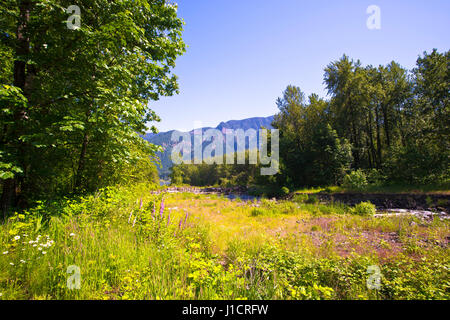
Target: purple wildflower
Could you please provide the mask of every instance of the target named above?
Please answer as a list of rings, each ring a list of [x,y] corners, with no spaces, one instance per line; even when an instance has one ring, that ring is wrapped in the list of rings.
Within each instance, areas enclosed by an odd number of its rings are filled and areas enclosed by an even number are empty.
[[[153,203],[152,218],[155,219],[155,217],[156,207],[155,202],[153,202]]]
[[[164,198],[162,198],[160,208],[160,215],[161,219],[163,218],[164,206]]]
[[[186,212],[186,214],[184,222],[184,227],[186,224],[187,220],[189,216],[189,212]]]

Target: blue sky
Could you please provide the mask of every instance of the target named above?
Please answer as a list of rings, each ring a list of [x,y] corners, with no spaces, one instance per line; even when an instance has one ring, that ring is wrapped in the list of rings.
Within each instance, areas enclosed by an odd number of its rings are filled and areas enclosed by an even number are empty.
[[[179,76],[180,94],[170,97],[164,97],[149,105],[163,120],[155,125],[161,131],[176,129],[185,131],[193,129],[194,123],[200,121],[203,126],[215,126],[223,121],[273,115],[277,110],[275,102],[289,83],[298,86],[307,94],[316,93],[324,97],[323,70],[332,61],[339,59],[344,53],[366,65],[386,64],[394,60],[409,69],[413,68],[419,54],[436,48],[441,52],[449,50],[450,18],[450,0],[333,0],[178,0],[179,15],[185,22],[184,39],[188,46],[186,54],[178,59],[174,73]],[[365,12],[370,5],[378,5],[381,10],[381,30],[369,30],[365,24],[370,15]]]

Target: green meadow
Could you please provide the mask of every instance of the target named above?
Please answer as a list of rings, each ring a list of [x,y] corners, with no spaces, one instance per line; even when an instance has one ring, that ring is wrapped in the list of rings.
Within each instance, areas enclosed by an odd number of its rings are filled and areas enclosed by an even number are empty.
[[[181,193],[153,195],[154,185],[141,184],[131,187],[106,188],[90,196],[38,203],[27,211],[12,216],[0,228],[0,299],[103,299],[114,300],[137,299],[286,299],[449,299],[449,252],[448,245],[449,221],[437,219],[424,221],[414,217],[374,217],[372,207],[352,208],[337,204],[305,203],[303,198],[295,198],[291,201],[279,201],[264,199],[257,201],[230,200],[222,196]],[[77,289],[74,266],[78,267],[80,276]]]

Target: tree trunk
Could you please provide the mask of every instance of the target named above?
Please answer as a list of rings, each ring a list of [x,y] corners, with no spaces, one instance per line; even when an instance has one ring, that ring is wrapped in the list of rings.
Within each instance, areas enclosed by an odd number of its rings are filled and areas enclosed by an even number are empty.
[[[85,165],[85,160],[87,151],[87,147],[89,142],[89,137],[87,131],[85,131],[81,148],[80,156],[79,158],[77,171],[74,189],[78,191],[81,189],[82,183],[82,178]]]
[[[376,120],[377,138],[377,146],[378,160],[377,158],[378,169],[382,168],[381,167],[382,159],[381,143],[380,128],[379,119],[378,104],[375,109],[376,111]]]
[[[3,213],[3,218],[6,220],[7,213],[9,210],[12,204],[12,202],[15,198],[15,193],[16,179],[12,178],[3,181],[3,188],[1,200],[2,211]]]
[[[27,90],[30,86],[27,82],[27,67],[26,62],[30,47],[28,35],[26,34],[29,20],[32,3],[28,0],[19,2],[19,17],[16,34],[17,40],[17,44],[16,48],[13,74],[14,78],[13,85],[21,89],[25,97],[27,97]],[[14,111],[14,122],[10,137],[7,142],[14,148],[16,149],[16,159],[23,168],[25,165],[24,160],[25,154],[23,142],[19,139],[22,134],[23,127],[21,122],[28,118],[25,109],[18,109]],[[1,205],[4,217],[5,217],[10,208],[14,205],[17,199],[16,191],[21,182],[23,182],[23,178],[19,179],[16,175],[15,177],[4,181],[1,200]]]
[[[387,106],[383,106],[382,109],[384,121],[384,126],[386,137],[386,142],[388,147],[390,147],[391,143],[391,136],[389,122],[387,108]]]

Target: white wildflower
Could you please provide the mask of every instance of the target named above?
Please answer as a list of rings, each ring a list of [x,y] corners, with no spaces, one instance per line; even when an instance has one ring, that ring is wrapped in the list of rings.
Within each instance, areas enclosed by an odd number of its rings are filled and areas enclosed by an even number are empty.
[[[21,263],[26,263],[26,261],[24,260],[20,260]]]
[[[44,256],[47,252],[46,251],[42,251],[42,253]]]
[[[10,262],[10,265],[13,266],[14,266],[14,263]]]
[[[14,237],[14,241],[16,241],[20,239],[20,235],[19,237],[18,235]]]
[[[4,251],[3,254],[4,255],[8,254],[10,252],[8,251]]]
[[[69,233],[71,234],[68,236],[73,237],[76,235],[74,233]]]

